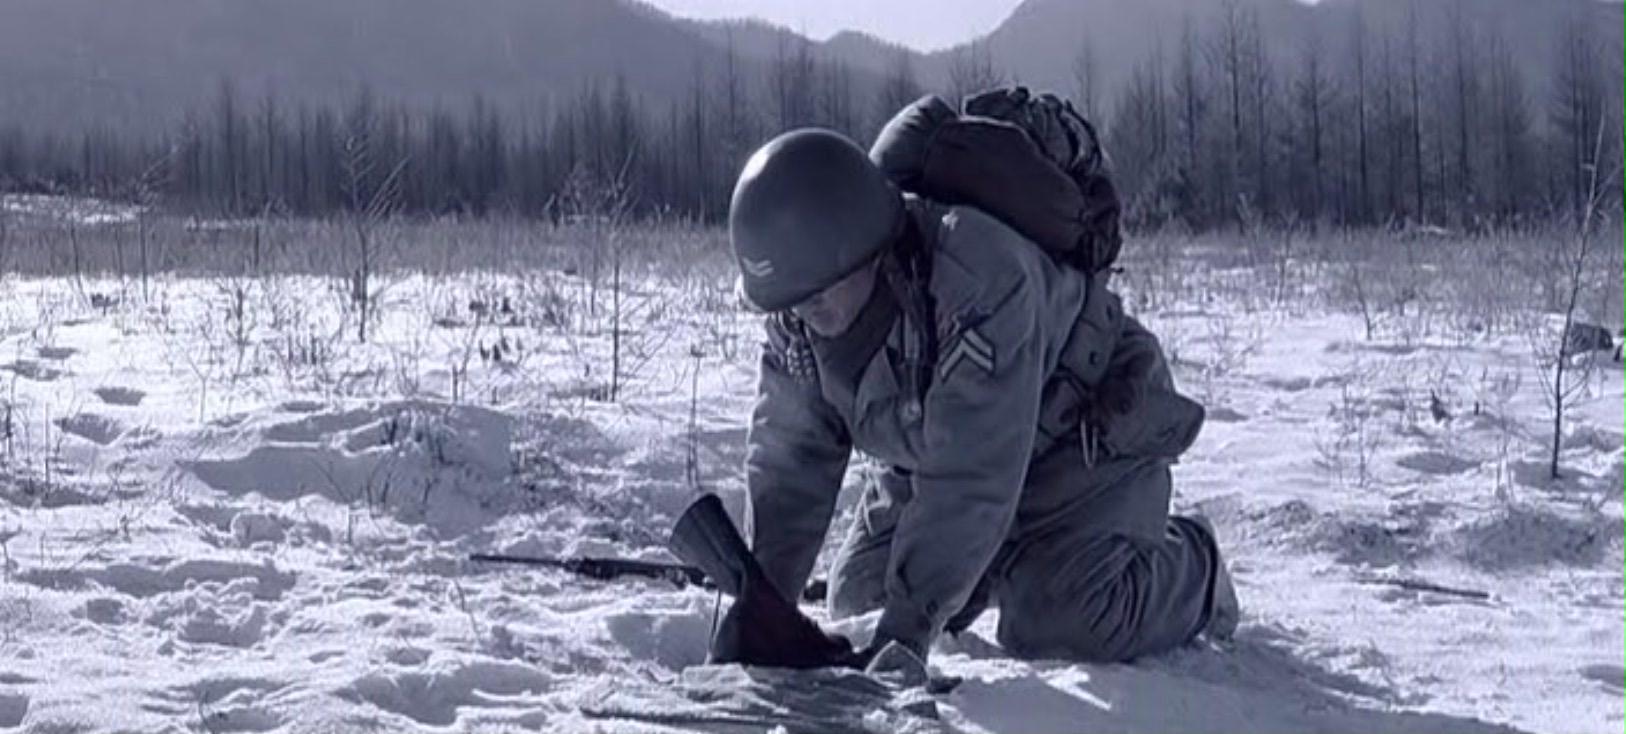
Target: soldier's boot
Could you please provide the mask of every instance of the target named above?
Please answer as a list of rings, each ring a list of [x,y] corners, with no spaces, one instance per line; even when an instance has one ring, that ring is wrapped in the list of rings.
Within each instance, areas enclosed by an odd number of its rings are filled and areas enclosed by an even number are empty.
[[[1221,641],[1232,639],[1240,621],[1240,607],[1231,575],[1228,570],[1222,553],[1218,551],[1217,536],[1212,521],[1201,515],[1190,516],[1191,520],[1203,528],[1214,542],[1216,566],[1210,605],[1208,622],[1201,632],[1212,640]]]

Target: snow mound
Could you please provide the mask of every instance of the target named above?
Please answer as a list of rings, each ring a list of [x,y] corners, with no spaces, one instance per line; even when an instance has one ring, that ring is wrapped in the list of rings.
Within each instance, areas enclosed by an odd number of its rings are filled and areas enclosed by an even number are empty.
[[[511,468],[512,418],[495,410],[409,399],[342,411],[310,412],[289,421],[250,415],[233,428],[242,432],[233,442],[248,449],[228,457],[182,462],[206,486],[234,495],[255,493],[277,501],[315,494],[342,504],[386,509],[404,520],[421,521],[453,532],[479,525],[504,499]]]
[[[955,730],[942,721],[934,700],[928,696],[900,696],[897,690],[859,672],[847,670],[784,671],[728,665],[690,667],[673,681],[661,684],[635,683],[598,687],[583,694],[579,707],[582,717],[599,723],[594,729],[638,731],[632,724],[656,725],[682,731],[733,732],[783,730],[799,732],[842,734],[921,734]]]
[[[448,726],[459,721],[460,709],[468,707],[497,707],[507,709],[539,706],[541,695],[553,687],[549,676],[531,666],[513,661],[460,661],[440,661],[419,670],[373,672],[357,679],[339,691],[337,695],[363,702],[421,725]]]

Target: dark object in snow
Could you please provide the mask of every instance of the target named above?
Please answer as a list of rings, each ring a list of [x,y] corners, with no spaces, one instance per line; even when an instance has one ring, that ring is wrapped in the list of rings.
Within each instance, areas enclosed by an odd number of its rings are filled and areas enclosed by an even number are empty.
[[[1452,417],[1447,407],[1442,399],[1438,396],[1437,392],[1431,389],[1429,407],[1431,415],[1437,423],[1446,423],[1450,421]]]
[[[829,667],[856,667],[859,661],[849,641],[839,636],[825,633],[793,604],[785,599],[766,576],[715,494],[708,494],[695,501],[675,523],[668,545],[674,554],[700,568],[722,591],[736,598],[716,628],[710,651],[710,662],[802,669]]]
[[[1487,592],[1475,589],[1467,589],[1445,586],[1417,579],[1401,577],[1375,577],[1358,578],[1359,583],[1374,585],[1388,585],[1408,590],[1429,592],[1461,597],[1481,601],[1490,601],[1491,595]]]
[[[642,577],[669,581],[680,587],[695,586],[714,588],[699,568],[682,564],[595,557],[579,557],[561,558],[518,556],[476,553],[469,556],[472,561],[536,566],[562,569],[578,575],[601,580],[612,580],[624,577]]]
[[[1609,331],[1601,326],[1583,322],[1576,322],[1571,324],[1564,343],[1563,356],[1568,357],[1595,351],[1610,352],[1616,347]],[[1615,358],[1619,359],[1618,352]]]
[[[601,557],[568,557],[564,558],[475,553],[469,556],[470,561],[552,568],[566,571],[589,578],[608,581],[631,577],[646,578],[669,581],[681,588],[691,586],[710,589],[717,588],[698,567],[684,564]],[[814,579],[802,592],[802,602],[823,602],[829,585],[824,579]]]

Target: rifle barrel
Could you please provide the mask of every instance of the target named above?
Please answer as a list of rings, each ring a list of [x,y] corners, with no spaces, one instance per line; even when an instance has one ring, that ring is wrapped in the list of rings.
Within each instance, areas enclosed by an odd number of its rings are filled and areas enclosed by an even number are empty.
[[[598,580],[612,580],[626,575],[667,580],[681,587],[696,586],[714,590],[717,586],[697,567],[678,563],[597,557],[572,557],[560,558],[541,556],[518,556],[498,554],[474,553],[469,556],[471,561],[555,568]],[[801,593],[801,602],[823,602],[828,591],[827,581],[815,578]]]
[[[700,569],[682,564],[614,558],[592,557],[574,557],[562,558],[476,553],[469,556],[472,561],[535,566],[562,569],[579,575],[602,580],[611,580],[624,576],[635,576],[668,580],[680,586],[695,585],[709,588],[711,584]]]

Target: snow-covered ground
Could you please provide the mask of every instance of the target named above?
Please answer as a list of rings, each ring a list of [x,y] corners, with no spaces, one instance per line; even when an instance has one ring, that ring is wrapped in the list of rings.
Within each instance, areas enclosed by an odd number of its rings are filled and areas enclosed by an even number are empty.
[[[148,295],[112,279],[0,279],[0,731],[651,731],[688,730],[1064,732],[1129,731],[1619,731],[1623,723],[1622,370],[1601,358],[1565,427],[1562,480],[1547,480],[1544,447],[1551,423],[1527,338],[1394,323],[1367,340],[1362,318],[1325,308],[1161,301],[1140,310],[1174,357],[1181,386],[1210,406],[1208,427],[1176,472],[1178,508],[1214,518],[1236,575],[1245,619],[1234,643],[1201,644],[1127,666],[1010,661],[993,644],[993,614],[933,652],[934,665],[966,682],[939,698],[892,690],[852,672],[791,673],[703,666],[715,597],[650,581],[592,582],[558,572],[477,566],[463,559],[472,551],[662,559],[664,533],[700,487],[739,507],[745,420],[753,389],[757,322],[734,308],[722,268],[687,265],[680,275],[632,277],[623,297],[621,379],[610,397],[612,298],[559,271],[400,278],[389,284],[370,343],[359,344],[339,285],[309,277],[155,279]],[[867,468],[851,469],[842,519]],[[838,628],[867,636],[865,619]]]

